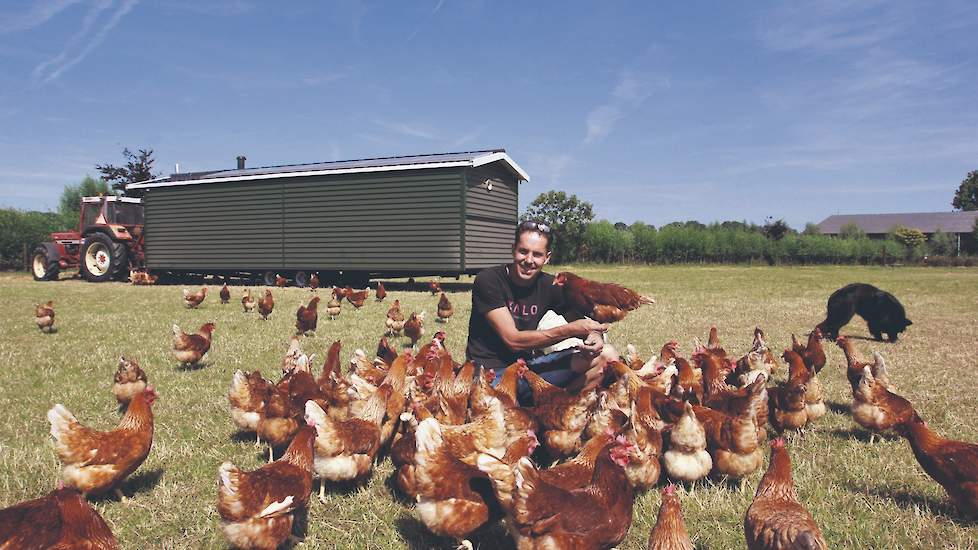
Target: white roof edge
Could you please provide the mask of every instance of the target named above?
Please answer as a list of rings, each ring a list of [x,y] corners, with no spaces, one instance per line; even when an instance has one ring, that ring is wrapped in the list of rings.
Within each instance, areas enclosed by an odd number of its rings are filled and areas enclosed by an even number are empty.
[[[522,180],[529,181],[529,176],[509,155],[504,152],[497,152],[473,159],[472,167],[476,167],[502,160],[509,164],[514,171],[519,175]]]
[[[141,199],[132,197],[118,197],[114,195],[108,195],[104,197],[83,197],[81,202],[89,203],[93,203],[100,202],[104,198],[108,202],[112,202],[117,201],[133,203],[141,203]]]
[[[502,160],[508,163],[522,179],[528,181],[530,176],[505,153],[494,153],[475,158],[471,161],[455,161],[354,168],[328,169],[266,174],[244,175],[220,178],[209,178],[179,181],[157,181],[165,177],[127,185],[126,189],[140,189],[209,183],[271,179],[279,178],[356,173],[364,173],[454,167],[476,167]]]

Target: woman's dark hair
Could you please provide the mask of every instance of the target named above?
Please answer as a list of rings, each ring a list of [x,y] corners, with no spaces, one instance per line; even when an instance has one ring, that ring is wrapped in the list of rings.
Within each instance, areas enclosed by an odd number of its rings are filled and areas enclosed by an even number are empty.
[[[514,239],[514,244],[518,242],[522,234],[528,232],[535,232],[541,234],[546,238],[547,242],[546,248],[549,253],[552,249],[553,236],[550,226],[545,223],[531,220],[527,220],[520,223],[516,229]]]

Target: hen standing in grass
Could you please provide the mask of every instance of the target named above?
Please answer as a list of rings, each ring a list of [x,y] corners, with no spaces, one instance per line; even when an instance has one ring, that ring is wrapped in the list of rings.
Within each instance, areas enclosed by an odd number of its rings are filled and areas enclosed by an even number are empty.
[[[281,458],[251,472],[242,471],[229,462],[222,463],[218,471],[219,488],[217,508],[222,520],[222,529],[227,540],[235,547],[246,549],[274,550],[290,537],[294,519],[294,513],[307,505],[312,485],[313,447],[316,431],[312,426],[302,426]]]
[[[330,318],[330,320],[334,320],[341,312],[341,307],[342,303],[340,299],[334,294],[333,298],[327,303],[327,307],[326,311]]]
[[[314,296],[307,306],[300,305],[296,313],[296,327],[297,335],[304,335],[310,333],[315,333],[318,322],[318,304],[320,300],[319,296]]]
[[[54,330],[54,326],[55,313],[53,307],[53,301],[49,301],[45,304],[36,304],[35,309],[35,321],[38,327],[42,332],[49,333]]]
[[[403,313],[400,308],[400,303],[398,299],[395,299],[394,304],[389,309],[385,321],[385,325],[390,335],[400,335],[405,323],[405,318]]]
[[[267,320],[269,315],[272,313],[274,306],[274,300],[270,290],[266,288],[263,298],[258,303],[258,310],[263,320]]]
[[[175,324],[172,326],[173,338],[173,350],[175,358],[183,365],[190,365],[198,363],[209,350],[211,345],[213,332],[215,328],[215,323],[206,323],[199,328],[198,334],[187,334],[182,331],[179,326]]]
[[[119,546],[106,522],[78,491],[72,488],[59,488],[40,498],[16,504],[0,511],[0,548],[11,549],[117,550]]]
[[[928,427],[926,423],[915,413],[912,418],[898,427],[897,431],[907,439],[918,462],[925,472],[942,486],[960,513],[970,518],[978,518],[978,445],[943,438]]]
[[[754,499],[745,516],[744,524],[746,541],[749,550],[827,549],[828,546],[823,535],[808,510],[799,502],[791,472],[791,461],[783,439],[776,439],[771,444],[771,457],[769,467],[759,484]]]
[[[680,502],[674,485],[670,484],[662,489],[662,500],[658,514],[657,521],[650,534],[648,550],[693,550],[694,546],[687,531]]]
[[[250,313],[254,310],[256,306],[256,302],[252,296],[250,289],[244,289],[241,301],[244,313]]]
[[[423,322],[425,313],[416,314],[412,312],[410,316],[403,326],[404,334],[411,339],[411,344],[412,346],[416,345],[417,341],[423,336],[424,332]]]
[[[187,289],[182,290],[185,306],[189,309],[193,309],[198,307],[202,303],[206,296],[207,291],[207,287],[202,287],[198,292],[192,293]]]
[[[435,280],[428,281],[428,289],[433,297],[442,291],[441,285]]]
[[[309,278],[309,287],[311,291],[316,291],[320,285],[320,281],[318,275],[314,273],[312,273]]]
[[[67,486],[74,487],[87,494],[101,494],[113,489],[121,501],[125,498],[117,486],[141,465],[148,455],[152,446],[154,430],[154,418],[151,406],[159,396],[150,386],[133,398],[117,429],[109,432],[99,432],[80,424],[62,404],[56,404],[47,414],[55,449],[60,460],[64,464],[63,479]]]
[[[226,283],[224,283],[221,289],[219,294],[220,298],[220,304],[228,304],[230,300],[230,291]]]
[[[442,291],[437,307],[437,317],[443,322],[447,322],[448,319],[452,317],[454,310],[452,303],[448,299],[446,294]]]
[[[384,300],[387,294],[383,283],[378,281],[376,290],[375,295],[376,301],[381,302]]]
[[[120,356],[117,371],[114,377],[113,392],[120,405],[127,405],[135,395],[142,392],[147,387],[147,378],[145,373],[140,367],[136,361],[125,358],[125,356]]]

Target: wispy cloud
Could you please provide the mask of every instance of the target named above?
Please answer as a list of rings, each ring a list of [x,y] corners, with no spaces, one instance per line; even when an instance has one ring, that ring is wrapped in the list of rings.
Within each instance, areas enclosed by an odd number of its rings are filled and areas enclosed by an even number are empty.
[[[601,140],[611,133],[618,122],[628,113],[637,109],[651,94],[656,87],[669,86],[668,78],[659,78],[655,80],[640,79],[626,69],[621,75],[607,102],[591,110],[586,117],[586,133],[583,144],[592,144]]]
[[[457,150],[465,145],[473,142],[480,137],[483,132],[487,129],[487,126],[482,126],[460,136],[449,143],[449,147],[454,150]]]
[[[567,153],[529,153],[527,161],[525,165],[533,180],[544,185],[554,185],[560,182],[564,179],[566,173],[578,163],[574,156]]]
[[[162,3],[162,6],[182,11],[186,11],[203,15],[214,16],[235,16],[245,14],[253,11],[256,7],[255,3],[244,0],[220,0],[216,1],[194,0],[169,0]]]
[[[6,14],[0,14],[0,33],[9,33],[29,30],[41,25],[71,6],[80,2],[82,0],[52,0],[35,3],[30,10],[24,13]]]
[[[78,30],[68,40],[65,46],[57,56],[47,60],[36,66],[32,74],[32,80],[34,84],[42,84],[57,80],[63,73],[79,63],[104,41],[107,35],[136,4],[136,0],[123,0],[118,5],[112,0],[104,0],[94,4],[84,18]],[[111,10],[106,21],[100,21],[102,13]],[[100,24],[93,36],[91,31],[96,24]]]
[[[391,132],[405,136],[431,140],[437,138],[434,134],[424,129],[404,123],[398,122],[391,122],[374,119],[370,122],[380,127]]]
[[[411,42],[421,30],[437,13],[441,9],[445,2],[445,0],[438,0],[436,4],[428,15],[421,24],[418,25],[411,34],[407,37],[406,43]]]

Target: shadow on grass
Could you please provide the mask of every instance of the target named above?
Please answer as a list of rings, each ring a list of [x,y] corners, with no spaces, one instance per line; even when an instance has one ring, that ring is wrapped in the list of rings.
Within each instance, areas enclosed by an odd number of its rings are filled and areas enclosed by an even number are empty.
[[[184,363],[178,365],[175,370],[183,372],[191,372],[195,371],[200,370],[211,365],[211,362],[199,362],[195,363],[190,364]]]
[[[395,501],[407,506],[413,505],[416,502],[405,493],[401,490],[396,481],[397,477],[397,469],[395,472],[384,480],[384,486]]]
[[[396,528],[410,549],[415,550],[425,550],[434,549],[453,550],[458,548],[460,541],[447,537],[440,537],[430,532],[423,523],[413,516],[403,514],[395,522]],[[502,523],[494,522],[488,526],[484,526],[473,533],[467,538],[472,544],[474,549],[499,549],[510,550],[516,547]]]
[[[827,432],[833,436],[844,439],[855,439],[868,444],[873,439],[874,433],[865,430],[853,428],[847,429],[834,429]],[[891,441],[899,441],[902,439],[899,435],[891,433],[885,433],[883,434],[875,433],[875,440]]]
[[[118,486],[124,495],[128,498],[133,498],[140,494],[151,491],[161,480],[164,474],[162,469],[159,468],[151,470],[143,470],[131,476]],[[104,494],[92,497],[92,501],[119,501],[117,495],[113,492],[109,492]]]
[[[903,488],[898,488],[884,485],[869,488],[864,491],[857,489],[849,489],[855,493],[863,493],[893,501],[900,507],[907,510],[922,509],[932,514],[944,516],[958,523],[972,525],[973,521],[961,515],[954,505],[945,498],[936,500],[928,496],[908,491]]]
[[[239,430],[231,434],[230,439],[232,442],[239,443],[250,443],[254,445],[256,441],[257,437],[255,432],[243,431]],[[267,452],[266,455],[267,458]]]
[[[832,401],[826,399],[824,402],[827,408],[831,411],[838,414],[851,414],[851,408],[850,404],[846,404]]]

